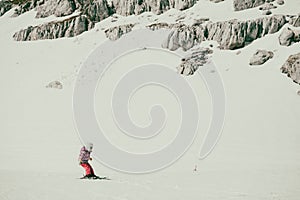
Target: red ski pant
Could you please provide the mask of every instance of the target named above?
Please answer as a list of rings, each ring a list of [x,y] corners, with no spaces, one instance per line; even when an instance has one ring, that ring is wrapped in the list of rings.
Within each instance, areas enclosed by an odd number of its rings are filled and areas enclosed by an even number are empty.
[[[94,173],[93,169],[89,163],[81,163],[81,166],[85,169],[86,173],[86,175],[94,175]]]

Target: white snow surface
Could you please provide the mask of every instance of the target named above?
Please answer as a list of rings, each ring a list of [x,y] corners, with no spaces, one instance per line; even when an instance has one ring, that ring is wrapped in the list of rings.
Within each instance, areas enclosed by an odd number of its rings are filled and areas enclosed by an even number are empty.
[[[12,10],[0,18],[0,63],[0,85],[1,89],[0,110],[1,131],[0,150],[0,200],[69,199],[149,200],[182,199],[196,200],[201,199],[209,200],[254,199],[278,200],[283,199],[298,200],[300,195],[300,135],[299,130],[300,108],[300,96],[296,94],[300,87],[280,72],[280,68],[289,55],[299,52],[300,43],[287,47],[280,46],[278,40],[279,32],[257,40],[243,49],[235,50],[218,50],[216,42],[203,42],[201,46],[214,45],[213,60],[217,66],[222,77],[226,91],[226,120],[220,140],[211,154],[204,160],[198,160],[200,147],[208,127],[211,110],[209,95],[203,82],[196,76],[186,78],[196,91],[203,117],[198,136],[189,150],[174,165],[155,173],[140,175],[126,174],[113,170],[95,161],[90,162],[98,175],[111,177],[110,181],[94,181],[76,179],[82,176],[84,170],[76,163],[81,145],[73,120],[72,99],[73,88],[81,65],[92,51],[106,40],[103,30],[116,24],[135,23],[145,24],[152,23],[156,18],[160,21],[173,22],[181,15],[186,15],[185,20],[192,23],[193,16],[208,17],[214,21],[234,18],[241,19],[256,18],[261,15],[258,8],[233,13],[232,1],[228,0],[217,4],[204,0],[200,0],[195,7],[182,12],[173,10],[158,16],[148,13],[137,16],[122,17],[115,23],[110,23],[111,17],[96,25],[95,29],[73,38],[27,42],[13,42],[12,33],[28,26],[55,19],[51,17],[44,19],[34,19],[35,12],[31,11],[16,18],[11,18]],[[259,67],[250,67],[248,63],[250,58],[257,49],[274,50],[274,58]],[[132,151],[138,151],[142,145],[133,145],[123,136],[118,137],[117,128],[107,135],[113,142]],[[139,124],[146,124],[150,121],[145,114],[141,114],[138,108],[143,107],[142,92],[135,97],[137,108],[133,107],[131,111],[134,120]],[[288,0],[273,13],[296,14],[300,5],[298,0]],[[56,80],[61,81],[64,87],[61,91],[44,87],[50,82]],[[174,103],[167,94],[159,96],[163,102]],[[100,104],[97,108],[101,120],[101,109],[109,110]],[[113,123],[107,118],[106,128],[113,127]],[[149,150],[153,150],[155,144],[150,142]],[[147,92],[153,92],[153,88],[148,88]],[[163,142],[169,138],[165,136]]]

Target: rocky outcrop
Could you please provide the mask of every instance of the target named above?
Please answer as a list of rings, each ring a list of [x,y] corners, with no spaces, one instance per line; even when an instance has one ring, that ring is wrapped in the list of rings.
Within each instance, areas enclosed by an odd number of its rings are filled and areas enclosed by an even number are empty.
[[[281,68],[282,73],[287,74],[287,76],[291,78],[295,83],[300,84],[300,53],[293,55],[289,56],[289,57],[282,67]]]
[[[174,51],[181,47],[184,51],[191,49],[194,45],[198,44],[204,40],[205,40],[206,36],[206,28],[200,25],[198,26],[190,26],[182,24],[176,24],[178,25],[174,25],[171,31],[171,32],[163,43],[162,46],[164,48],[171,49],[169,50]]]
[[[110,40],[114,41],[120,38],[122,35],[132,31],[132,29],[134,26],[134,24],[125,24],[127,25],[122,25],[110,28],[105,30],[106,38],[107,36]]]
[[[76,4],[74,0],[59,0],[61,1],[53,0],[47,0],[46,2],[38,7],[37,8],[37,12],[36,17],[38,18],[42,18],[47,17],[51,15],[55,15],[56,17],[60,17],[69,15],[73,13],[77,8]]]
[[[285,3],[284,0],[276,0],[276,3],[279,5],[283,5]]]
[[[267,3],[259,7],[259,10],[266,10],[275,9],[278,7],[276,6],[272,3]]]
[[[156,31],[154,30],[165,29],[172,29],[170,28],[174,27],[175,24],[161,23],[155,23],[145,26],[151,30]]]
[[[152,12],[156,14],[160,14],[172,8],[178,9],[179,10],[183,10],[192,7],[196,2],[196,0],[112,0],[112,6],[117,14],[128,16],[129,15],[136,14],[134,15],[140,14],[147,11]]]
[[[159,14],[169,9],[174,8],[181,10],[191,7],[196,3],[196,0],[121,0],[112,0],[110,5],[107,0],[92,0],[94,1],[86,0],[87,1],[79,0],[32,0],[27,2],[28,6],[22,5],[17,12],[16,10],[16,15],[20,14],[35,7],[37,11],[36,17],[38,18],[47,17],[54,14],[56,17],[67,16],[74,13],[75,11],[79,11],[80,15],[75,18],[77,19],[72,18],[59,22],[55,22],[33,27],[31,26],[14,34],[14,38],[19,41],[24,40],[55,39],[61,37],[69,37],[77,35],[87,30],[94,26],[94,23],[99,22],[115,13],[123,15],[139,14],[146,11],[150,11]],[[132,29],[126,25],[116,28],[116,27],[106,31],[106,33],[109,38],[114,40],[119,38],[123,34],[131,30]],[[73,24],[77,23],[81,24],[78,26]]]
[[[234,10],[237,11],[243,10],[256,7],[262,5],[267,2],[272,2],[275,0],[233,0],[233,2]]]
[[[44,0],[24,0],[19,2],[17,6],[14,10],[13,18],[14,17],[18,16],[41,5],[44,3]]]
[[[63,84],[61,82],[57,81],[54,81],[50,82],[47,86],[46,84],[46,88],[61,89],[63,89]]]
[[[244,21],[232,20],[221,22],[209,23],[202,25],[193,25],[195,26],[181,25],[173,26],[171,32],[166,40],[163,44],[163,47],[171,50],[175,50],[181,47],[185,50],[187,50],[191,48],[195,45],[205,40],[213,40],[218,42],[221,49],[235,49],[243,47],[251,42],[268,34],[271,34],[279,31],[283,25],[287,23],[285,16],[281,15],[274,15],[276,16],[271,16],[257,19]]]
[[[283,29],[280,35],[279,36],[279,41],[280,45],[284,46],[288,46],[292,45],[292,44],[300,41],[300,30],[292,30],[292,29],[288,27],[284,29]]]
[[[250,59],[249,65],[261,65],[263,64],[270,59],[273,58],[274,54],[272,51],[262,50],[257,50],[255,53]]]
[[[262,13],[262,15],[271,15],[273,13],[269,10],[264,10]]]
[[[212,54],[213,52],[211,49],[207,48],[198,48],[193,50],[192,50],[190,54],[184,58],[183,58],[181,63],[177,68],[178,73],[186,76],[191,75],[193,75],[197,69],[201,66],[202,66],[207,62],[209,58],[209,54]]]
[[[296,27],[300,27],[300,14],[294,16],[290,16],[290,18],[289,22],[292,26]]]
[[[85,31],[87,31],[94,27],[94,23],[87,18],[86,16],[82,15],[78,16],[77,16],[70,18],[69,18],[63,21],[46,23],[42,25],[33,27],[31,26],[18,32],[13,35],[13,38],[18,41],[28,41],[46,39],[54,39],[64,37],[72,37],[80,34]]]
[[[0,1],[0,16],[4,15],[6,12],[10,10],[13,6],[12,2],[11,2],[8,0],[4,0]]]
[[[81,12],[81,14],[86,15],[90,20],[94,22],[98,22],[106,18],[111,15],[111,9],[108,4],[106,0],[96,0],[92,1],[88,0],[87,1],[77,0],[59,0],[61,1],[53,0],[47,0],[44,4],[38,7],[37,8],[37,13],[36,17],[38,18],[42,18],[47,17],[51,15],[55,15],[57,17],[65,16],[69,15],[73,13],[77,10]]]
[[[107,0],[96,0],[90,1],[84,0],[81,2],[85,2],[81,5],[80,11],[81,9],[82,14],[87,16],[91,21],[95,22],[99,22],[113,14],[114,14],[114,12],[107,2]]]

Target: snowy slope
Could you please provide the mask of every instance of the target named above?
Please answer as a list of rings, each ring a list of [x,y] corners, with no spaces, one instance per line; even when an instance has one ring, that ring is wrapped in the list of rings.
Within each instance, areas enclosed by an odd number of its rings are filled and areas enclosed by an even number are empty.
[[[200,147],[209,124],[211,109],[210,100],[203,81],[196,76],[187,78],[197,92],[201,113],[204,117],[199,130],[198,136],[192,146],[183,157],[170,167],[158,172],[144,175],[133,175],[121,173],[110,169],[95,161],[91,161],[97,174],[110,177],[112,181],[84,181],[77,179],[83,172],[77,162],[77,158],[81,144],[76,131],[73,119],[72,100],[73,88],[80,66],[94,49],[106,40],[102,29],[121,24],[138,22],[142,25],[157,21],[175,22],[181,15],[185,15],[185,20],[192,23],[194,16],[208,17],[214,21],[235,18],[241,19],[256,18],[261,14],[257,8],[233,13],[232,2],[228,0],[217,4],[202,0],[190,10],[182,12],[171,10],[159,16],[148,13],[137,16],[122,17],[112,25],[109,18],[100,23],[92,30],[74,38],[69,38],[31,42],[15,42],[12,38],[13,33],[25,27],[54,19],[54,17],[43,19],[34,19],[34,10],[12,19],[9,12],[0,18],[0,52],[1,57],[0,78],[1,87],[0,114],[1,123],[0,130],[2,138],[0,142],[0,199],[109,199],[268,199],[282,199],[297,200],[300,193],[300,153],[299,148],[300,138],[299,129],[300,109],[299,111],[300,98],[296,93],[300,88],[278,70],[290,54],[299,53],[299,43],[288,47],[280,46],[278,42],[279,32],[257,40],[241,50],[241,54],[237,55],[236,51],[222,51],[216,48],[216,44],[212,42],[204,42],[202,46],[214,44],[214,53],[212,58],[222,75],[227,97],[225,126],[221,138],[213,152],[204,160],[198,160]],[[274,58],[259,67],[250,67],[248,63],[255,50],[261,48],[274,51]],[[113,131],[108,137],[122,147],[133,151],[142,146],[134,146],[118,133],[111,122],[107,121],[106,128]],[[291,0],[274,11],[274,13],[297,14],[300,1]],[[137,123],[147,124],[148,119],[136,109],[132,109],[132,114]],[[64,86],[63,90],[47,89],[45,85],[54,80],[62,81]],[[168,139],[173,138],[172,132],[159,143],[150,143],[148,151],[162,144]],[[141,101],[143,92],[136,95],[137,107],[146,110]],[[167,94],[161,93],[161,101],[174,103]],[[146,91],[156,94],[152,87]],[[99,105],[101,120],[101,110],[106,108]],[[193,171],[196,164],[198,171]],[[173,130],[171,126],[167,130]]]

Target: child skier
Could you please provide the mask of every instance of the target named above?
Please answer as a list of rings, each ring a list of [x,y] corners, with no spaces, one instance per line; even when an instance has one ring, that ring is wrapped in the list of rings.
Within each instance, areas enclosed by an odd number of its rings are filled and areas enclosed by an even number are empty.
[[[94,173],[94,171],[92,167],[88,162],[89,160],[93,160],[92,159],[90,156],[91,153],[93,148],[93,144],[92,143],[88,143],[87,145],[82,147],[80,151],[79,159],[78,160],[80,165],[84,168],[86,173],[84,177],[82,177],[82,179],[87,178],[98,178]]]

